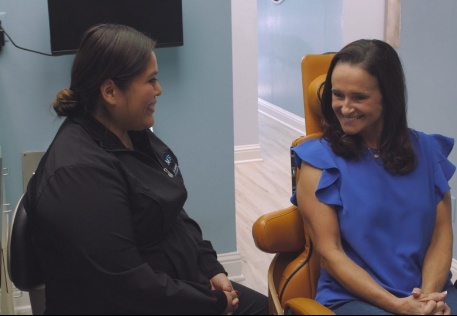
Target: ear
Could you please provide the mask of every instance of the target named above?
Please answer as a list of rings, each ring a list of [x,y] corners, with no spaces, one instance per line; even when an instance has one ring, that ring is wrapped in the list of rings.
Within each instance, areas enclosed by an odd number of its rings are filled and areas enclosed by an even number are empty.
[[[107,104],[111,105],[115,105],[116,103],[116,98],[119,92],[116,85],[112,79],[108,79],[103,82],[100,87],[100,93],[102,98]]]

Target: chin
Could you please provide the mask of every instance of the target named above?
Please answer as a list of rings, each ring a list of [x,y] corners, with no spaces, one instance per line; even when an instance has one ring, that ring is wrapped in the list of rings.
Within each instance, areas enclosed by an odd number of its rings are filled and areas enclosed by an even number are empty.
[[[148,117],[147,120],[144,121],[145,128],[150,128],[154,126],[155,121],[154,116],[150,116],[152,117]]]
[[[360,132],[359,130],[349,129],[343,129],[345,128],[342,129],[345,134],[350,135],[355,135],[359,133]]]

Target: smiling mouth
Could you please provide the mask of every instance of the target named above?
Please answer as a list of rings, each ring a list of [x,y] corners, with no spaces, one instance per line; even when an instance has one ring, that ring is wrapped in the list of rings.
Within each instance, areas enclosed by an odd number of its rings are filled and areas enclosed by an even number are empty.
[[[343,116],[343,119],[348,122],[352,122],[357,120],[363,117],[363,115],[358,116],[352,117],[347,117]]]

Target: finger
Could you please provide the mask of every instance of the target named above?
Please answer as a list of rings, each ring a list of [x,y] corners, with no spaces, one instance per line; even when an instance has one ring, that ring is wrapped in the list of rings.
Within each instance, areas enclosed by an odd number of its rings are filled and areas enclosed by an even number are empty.
[[[436,306],[437,308],[437,302],[432,300],[428,300],[430,301],[425,302],[423,306],[423,313],[421,314],[428,315],[432,315],[436,313],[437,311]]]
[[[435,307],[431,313],[431,314],[438,315],[443,315],[446,307],[445,303],[441,301],[437,302]]]
[[[233,291],[233,287],[231,283],[229,282],[227,283],[225,283],[223,287],[223,290],[226,291]]]
[[[415,288],[412,290],[412,294],[414,298],[419,298],[422,293],[422,290],[419,288]]]
[[[446,298],[447,294],[447,291],[442,291],[444,292],[438,293],[438,292],[422,294],[419,300],[419,301],[424,302],[430,300],[438,301],[442,301]]]

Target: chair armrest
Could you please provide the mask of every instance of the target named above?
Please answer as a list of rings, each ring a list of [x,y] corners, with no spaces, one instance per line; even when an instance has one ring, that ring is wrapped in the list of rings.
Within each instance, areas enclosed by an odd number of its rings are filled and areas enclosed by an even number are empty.
[[[294,298],[287,301],[284,308],[284,314],[287,315],[334,315],[334,312],[326,307],[320,304],[316,301],[311,299],[301,297],[303,298]]]
[[[305,244],[304,227],[301,215],[296,206],[289,206],[287,208],[271,212],[263,215],[254,222],[252,229],[253,238],[256,245],[262,251],[269,253],[294,252],[303,250]]]

